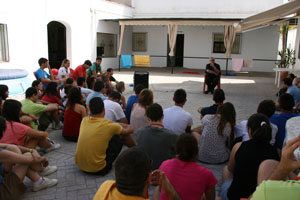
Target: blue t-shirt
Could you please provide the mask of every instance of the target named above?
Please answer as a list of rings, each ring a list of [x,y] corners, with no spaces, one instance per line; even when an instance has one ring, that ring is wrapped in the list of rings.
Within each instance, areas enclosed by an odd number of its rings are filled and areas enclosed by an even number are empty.
[[[138,102],[138,97],[137,95],[133,95],[129,97],[127,103],[126,109],[125,112],[126,117],[128,121],[129,124],[130,122],[130,118],[133,105]]]
[[[109,99],[101,93],[99,92],[95,92],[94,90],[94,92],[89,94],[86,100],[86,104],[88,105],[91,99],[93,99],[95,97],[100,97],[103,101],[107,99]]]
[[[1,162],[0,165],[0,185],[2,185],[3,179],[3,175],[2,177],[3,171],[3,166]],[[0,152],[1,151],[4,149],[0,148]]]
[[[294,85],[291,86],[291,87],[287,89],[287,93],[292,95],[294,99],[295,105],[300,101],[300,91],[298,87]]]
[[[35,72],[35,74],[38,80],[40,80],[42,78],[49,79],[50,77],[50,75],[45,71],[40,68]],[[45,89],[47,85],[48,84],[43,83],[43,89]]]
[[[204,116],[208,114],[216,114],[218,106],[218,104],[214,104],[214,105],[207,107],[202,108],[201,113],[202,116]]]
[[[282,149],[284,140],[286,136],[286,128],[285,128],[287,120],[293,117],[300,116],[300,114],[290,113],[282,113],[278,114],[274,114],[270,119],[270,122],[276,125],[277,125],[278,129],[278,134],[277,132],[275,144],[274,146],[280,149]]]

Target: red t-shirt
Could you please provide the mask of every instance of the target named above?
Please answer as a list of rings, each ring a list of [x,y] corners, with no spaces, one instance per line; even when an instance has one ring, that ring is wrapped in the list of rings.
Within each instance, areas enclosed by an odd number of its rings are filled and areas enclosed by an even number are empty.
[[[25,125],[21,123],[15,122],[10,122],[6,121],[6,127],[7,127],[4,133],[2,139],[1,137],[0,143],[13,144],[22,146],[24,143],[25,136],[30,127]]]
[[[72,77],[74,80],[75,82],[76,80],[79,76],[85,77],[86,75],[86,67],[85,69],[84,65],[79,65],[74,71],[72,75]]]
[[[58,103],[60,99],[60,98],[54,95],[44,95],[41,100],[49,103]]]
[[[184,162],[176,158],[177,159],[173,159],[167,160],[163,162],[159,169],[163,171],[167,177],[182,199],[195,200],[201,199],[202,196],[205,191],[212,188],[217,184],[217,180],[212,172],[208,169],[200,165],[195,162]],[[161,200],[168,200],[168,198],[162,189],[160,197]]]

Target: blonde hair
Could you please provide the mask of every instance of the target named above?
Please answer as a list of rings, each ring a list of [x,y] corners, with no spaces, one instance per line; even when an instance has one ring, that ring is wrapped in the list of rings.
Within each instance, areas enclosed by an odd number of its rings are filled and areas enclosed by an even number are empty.
[[[150,105],[153,104],[153,92],[151,90],[147,89],[143,89],[140,93],[138,97],[138,103],[145,108],[146,108]]]

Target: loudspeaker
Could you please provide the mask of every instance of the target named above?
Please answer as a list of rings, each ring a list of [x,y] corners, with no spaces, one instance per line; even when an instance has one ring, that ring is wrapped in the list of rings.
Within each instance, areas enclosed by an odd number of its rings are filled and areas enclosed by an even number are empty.
[[[141,72],[135,71],[134,74],[134,89],[136,85],[141,84],[146,88],[149,88],[149,72]]]

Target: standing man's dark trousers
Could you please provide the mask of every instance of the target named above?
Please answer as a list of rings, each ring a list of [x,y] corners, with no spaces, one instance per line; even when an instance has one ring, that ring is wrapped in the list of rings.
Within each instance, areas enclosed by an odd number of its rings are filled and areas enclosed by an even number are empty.
[[[208,91],[212,93],[214,92],[214,89],[218,83],[219,78],[218,76],[210,75],[207,74],[206,76],[206,80],[205,83],[206,83],[208,87]]]

